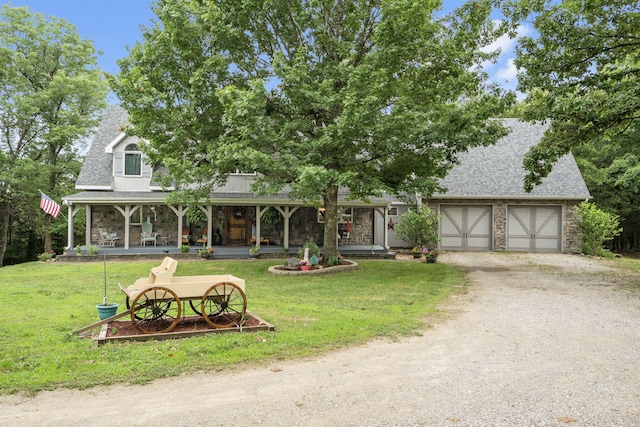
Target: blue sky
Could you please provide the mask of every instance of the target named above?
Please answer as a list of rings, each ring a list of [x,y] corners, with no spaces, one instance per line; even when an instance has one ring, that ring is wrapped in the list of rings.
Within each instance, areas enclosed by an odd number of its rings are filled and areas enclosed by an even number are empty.
[[[109,73],[117,73],[119,69],[115,61],[128,55],[127,48],[142,40],[141,31],[141,25],[148,25],[155,16],[152,12],[149,0],[10,0],[10,4],[14,6],[28,6],[31,11],[64,19],[76,26],[81,37],[92,40],[97,50],[104,52],[98,59],[100,68]],[[489,73],[491,81],[496,82],[509,89],[515,89],[517,83],[513,63],[515,42],[506,38],[496,43],[491,48],[501,47],[503,52],[497,64],[487,64],[484,69]],[[445,8],[453,8],[464,1],[445,1]],[[522,26],[520,34],[525,34],[528,30]]]

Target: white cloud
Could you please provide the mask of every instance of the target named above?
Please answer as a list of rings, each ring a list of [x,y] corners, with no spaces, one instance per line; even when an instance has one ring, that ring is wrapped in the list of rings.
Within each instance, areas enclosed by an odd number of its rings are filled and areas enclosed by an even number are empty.
[[[504,65],[495,72],[495,76],[497,80],[501,80],[510,81],[516,79],[517,73],[517,68],[514,62],[514,58],[509,58]]]

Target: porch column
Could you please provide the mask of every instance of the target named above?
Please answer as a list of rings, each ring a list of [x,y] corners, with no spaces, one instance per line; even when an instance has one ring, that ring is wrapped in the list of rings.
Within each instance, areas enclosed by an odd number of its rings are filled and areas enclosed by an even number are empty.
[[[212,227],[213,223],[212,218],[212,205],[207,205],[206,207],[207,221],[207,242],[209,247],[213,247],[213,241],[212,237],[213,237]]]
[[[92,220],[91,222],[92,214],[92,206],[90,205],[86,205],[86,210],[85,215],[86,219],[85,224],[85,243],[88,247],[91,243],[91,238]]]
[[[286,206],[282,207],[276,206],[275,208],[280,212],[284,219],[284,235],[283,244],[285,248],[289,248],[289,232],[290,218],[295,211],[299,209],[299,207],[295,207],[291,210],[291,206]]]
[[[177,207],[169,205],[169,207],[174,213],[177,217],[177,247],[179,250],[182,245],[182,238],[183,218],[189,208],[179,205]]]
[[[74,243],[74,236],[73,219],[74,217],[80,209],[80,207],[73,207],[72,203],[68,202],[68,218],[67,216],[68,224],[68,234],[67,238],[68,242],[67,246],[64,248],[67,250],[71,249],[75,246]]]
[[[256,237],[255,235],[256,241],[256,246],[260,246],[261,232],[261,217],[270,207],[265,205],[264,209],[261,209],[260,205],[256,205],[256,214],[257,212],[256,219]]]
[[[388,215],[390,207],[390,203],[384,207],[383,218],[383,226],[384,246],[387,251],[389,248],[388,238],[389,236],[389,229],[388,227],[389,215]]]
[[[130,219],[133,214],[141,207],[139,206],[132,207],[132,205],[124,205],[123,207],[115,206],[115,207],[123,216],[125,220],[125,230],[124,245],[124,249],[128,250],[130,246]]]

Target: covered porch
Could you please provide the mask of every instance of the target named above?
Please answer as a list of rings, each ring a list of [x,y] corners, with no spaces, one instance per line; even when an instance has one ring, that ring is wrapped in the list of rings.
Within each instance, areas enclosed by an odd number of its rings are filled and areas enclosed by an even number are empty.
[[[318,243],[322,241],[324,230],[324,209],[304,205],[299,202],[279,198],[255,197],[245,194],[240,197],[236,194],[212,194],[207,203],[191,207],[166,204],[167,192],[115,192],[87,191],[62,198],[68,209],[68,237],[67,252],[75,254],[76,244],[85,247],[96,245],[101,246],[101,254],[121,251],[143,253],[179,253],[182,246],[189,246],[191,251],[211,246],[229,248],[222,252],[248,252],[248,245],[259,244],[263,253],[283,252],[286,247],[292,254],[309,239]],[[370,251],[372,246],[384,249],[388,248],[388,211],[391,201],[385,198],[367,201],[348,200],[346,195],[341,195],[338,208],[339,212],[337,242],[343,253]],[[85,219],[85,237],[77,242],[73,231],[74,220],[83,208]],[[197,215],[188,214],[194,211]]]

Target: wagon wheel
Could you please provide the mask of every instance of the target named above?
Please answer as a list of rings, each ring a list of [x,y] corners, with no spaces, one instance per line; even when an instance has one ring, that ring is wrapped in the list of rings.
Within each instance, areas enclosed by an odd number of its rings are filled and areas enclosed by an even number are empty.
[[[197,300],[189,300],[189,304],[194,312],[195,313],[200,316],[202,315],[202,312],[200,311],[201,307],[201,303],[196,303],[195,301]]]
[[[130,310],[131,308],[130,299],[127,295],[126,297],[126,302],[125,300],[127,310]],[[136,319],[140,320],[144,319],[143,318],[136,314]],[[201,313],[199,312],[196,313],[199,315],[201,315]],[[192,307],[193,309],[193,304]],[[195,311],[195,308],[194,309]]]
[[[227,328],[240,325],[245,321],[246,303],[246,296],[243,290],[233,283],[224,282],[213,285],[202,297],[201,312],[205,320],[212,326],[216,328]]]
[[[145,334],[154,333],[163,333],[170,332],[177,324],[181,316],[182,308],[179,298],[172,290],[162,287],[153,287],[142,292],[134,299],[130,309],[132,321],[138,330]]]

